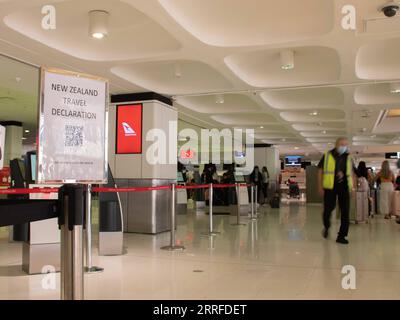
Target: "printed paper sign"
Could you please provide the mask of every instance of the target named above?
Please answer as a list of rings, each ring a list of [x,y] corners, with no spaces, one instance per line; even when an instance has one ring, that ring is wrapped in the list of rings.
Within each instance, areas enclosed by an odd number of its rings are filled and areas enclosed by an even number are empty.
[[[106,117],[108,106],[108,80],[61,70],[42,69],[42,95],[39,122],[38,160],[38,183],[70,182],[91,183],[103,183],[107,181]]]
[[[4,165],[4,161],[5,143],[5,134],[6,130],[5,127],[0,125],[0,169],[2,169]]]

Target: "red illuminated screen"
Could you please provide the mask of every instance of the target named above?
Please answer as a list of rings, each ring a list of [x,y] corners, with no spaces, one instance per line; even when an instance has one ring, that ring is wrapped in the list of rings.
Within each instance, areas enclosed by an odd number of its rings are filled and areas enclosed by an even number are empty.
[[[135,154],[142,153],[142,104],[136,104],[134,105],[123,105],[117,106],[117,124],[116,147],[116,154]]]

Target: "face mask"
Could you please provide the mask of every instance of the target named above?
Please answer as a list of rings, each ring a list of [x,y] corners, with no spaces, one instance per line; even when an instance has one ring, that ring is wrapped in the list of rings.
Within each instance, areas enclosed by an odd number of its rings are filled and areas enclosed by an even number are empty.
[[[337,149],[337,152],[340,154],[338,155],[342,155],[347,152],[347,146],[339,146]]]

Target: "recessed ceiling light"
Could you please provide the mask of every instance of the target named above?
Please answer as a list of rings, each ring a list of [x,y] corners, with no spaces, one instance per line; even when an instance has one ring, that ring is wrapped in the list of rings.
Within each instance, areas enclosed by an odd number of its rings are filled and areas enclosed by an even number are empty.
[[[223,104],[224,102],[224,96],[222,94],[218,94],[217,96],[216,94],[216,103],[219,104]]]
[[[263,129],[264,129],[264,126],[261,126],[258,128]]]
[[[327,131],[325,130],[322,131],[323,134],[327,134]]]
[[[26,137],[22,137],[22,140],[26,140],[27,138]]]
[[[281,68],[284,70],[289,70],[294,69],[294,52],[291,50],[284,50],[280,52],[281,64]]]
[[[176,78],[180,78],[182,77],[182,73],[181,66],[179,63],[175,63],[174,66],[174,75]]]
[[[108,33],[108,25],[109,13],[105,11],[101,10],[94,10],[89,12],[89,35],[94,38],[97,39],[101,39],[105,37]]]
[[[309,115],[313,116],[317,116],[318,115],[318,111],[314,111],[309,113],[311,114]]]
[[[394,94],[399,94],[400,92],[400,82],[396,82],[398,83],[391,83],[390,86],[390,92]]]
[[[31,130],[25,129],[25,133],[29,133],[30,131]]]
[[[298,150],[300,148],[298,147],[294,147],[295,150]]]

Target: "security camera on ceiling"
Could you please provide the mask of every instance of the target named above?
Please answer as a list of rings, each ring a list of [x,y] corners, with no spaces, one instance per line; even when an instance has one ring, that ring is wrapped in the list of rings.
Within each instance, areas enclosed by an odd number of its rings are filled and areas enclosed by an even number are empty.
[[[400,8],[400,3],[395,1],[392,1],[381,7],[380,10],[386,17],[395,17]]]

